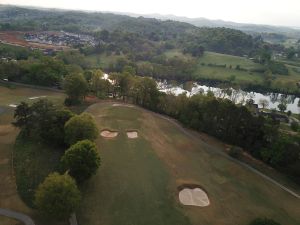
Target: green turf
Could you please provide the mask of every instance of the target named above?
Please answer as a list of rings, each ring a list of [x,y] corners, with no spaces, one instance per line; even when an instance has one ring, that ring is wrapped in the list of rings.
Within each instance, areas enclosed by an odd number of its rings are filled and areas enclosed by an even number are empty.
[[[100,150],[102,160],[102,164],[98,172],[83,189],[84,197],[80,212],[78,214],[79,224],[92,225],[103,224],[120,225],[130,225],[139,224],[148,225],[189,224],[187,219],[174,204],[175,200],[170,195],[168,191],[169,179],[168,174],[164,165],[158,158],[152,150],[150,143],[146,141],[144,137],[140,137],[134,140],[129,140],[126,135],[126,129],[141,129],[141,121],[137,120],[141,117],[141,112],[134,109],[126,108],[106,108],[98,114],[98,108],[92,106],[89,111],[93,112],[96,117],[103,115],[102,119],[98,120],[100,129],[109,128],[120,132],[119,136],[114,140],[104,140],[102,137],[97,140]]]
[[[0,106],[9,107],[9,104],[18,104],[22,101],[24,101],[30,103],[35,101],[37,100],[31,100],[29,99],[30,97],[45,96],[49,99],[57,104],[61,104],[63,102],[63,98],[64,94],[59,92],[50,91],[37,89],[29,88],[17,87],[11,88],[5,87],[0,85]]]
[[[186,215],[192,224],[218,225],[247,224],[256,217],[270,217],[284,224],[295,225],[300,223],[299,209],[300,205],[299,200],[250,171],[215,152],[220,150],[215,144],[205,143],[199,139],[195,139],[185,135],[178,127],[171,123],[140,109],[124,107],[111,107],[108,102],[107,105],[93,105],[88,110],[96,119],[100,129],[109,128],[121,132],[116,139],[104,139],[100,136],[97,141],[102,159],[102,165],[95,176],[83,187],[84,193],[84,198],[81,208],[77,213],[79,224],[91,225],[122,224],[130,224],[134,225],[145,224],[187,224]],[[210,206],[203,208],[182,206],[178,201],[177,187],[185,183],[193,183],[200,184],[207,192],[211,202]],[[137,129],[139,133],[139,139],[129,140],[126,136],[125,129]]]
[[[256,72],[250,72],[250,70],[257,69],[261,69],[264,67],[257,63],[255,63],[251,60],[244,57],[235,56],[206,51],[202,57],[198,58],[197,66],[192,76],[196,79],[206,79],[222,81],[227,81],[234,76],[235,78],[234,83],[239,85],[256,84],[263,85],[263,80],[264,74]],[[288,91],[298,91],[299,88],[297,87],[296,83],[300,81],[300,62],[296,60],[284,60],[280,62],[285,63],[289,70],[289,75],[276,75],[272,81],[271,87],[277,90]],[[166,51],[165,55],[168,57],[172,57],[176,56],[186,58],[190,56],[185,55],[177,49]],[[208,64],[222,65],[226,64],[226,68],[212,66],[208,66]],[[237,70],[235,69],[237,65],[244,69],[249,70],[247,71]]]
[[[205,51],[203,56],[199,58],[199,63],[203,63],[207,64],[209,63],[213,64],[222,65],[226,64],[229,68],[230,64],[234,69],[238,64],[241,68],[250,69],[255,69],[262,68],[262,65],[255,63],[251,60],[247,58],[223,54],[213,52],[209,52]]]
[[[44,152],[47,148],[38,143],[35,143],[35,147],[31,147],[29,143],[16,147],[20,150],[17,155],[13,152],[15,140],[18,134],[18,130],[10,126],[13,119],[14,108],[10,107],[9,104],[17,104],[24,100],[31,103],[37,100],[29,100],[29,97],[40,96],[46,96],[57,104],[61,104],[64,99],[64,94],[50,91],[26,88],[21,87],[11,88],[0,86],[0,108],[4,109],[0,114],[0,178],[1,176],[0,185],[0,208],[6,208],[18,211],[26,214],[34,218],[36,224],[44,225],[47,224],[43,219],[37,218],[33,211],[20,199],[20,195],[17,191],[16,182],[16,176],[19,182],[23,183],[26,187],[23,186],[23,191],[32,194],[32,182],[36,181],[47,169],[43,166],[49,167],[48,166],[52,167],[51,160],[54,157]],[[0,225],[9,225],[16,224],[11,220],[4,217],[0,217]],[[18,171],[14,171],[12,167],[12,159],[13,153],[18,163],[14,163]],[[27,172],[27,176],[23,175]],[[37,169],[37,174],[34,170]]]

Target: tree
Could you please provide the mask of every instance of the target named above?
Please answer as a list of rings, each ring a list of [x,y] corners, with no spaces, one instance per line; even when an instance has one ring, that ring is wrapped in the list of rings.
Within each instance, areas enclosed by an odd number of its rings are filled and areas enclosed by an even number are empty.
[[[67,75],[64,81],[64,85],[63,85],[68,97],[66,100],[66,104],[70,105],[75,104],[82,102],[82,101],[88,92],[88,86],[87,82],[84,77],[81,73],[73,73],[68,75]]]
[[[13,122],[13,125],[24,130],[27,134],[30,130],[30,121],[31,109],[27,103],[23,102],[21,102],[17,107],[15,110],[14,115],[15,122]]]
[[[109,90],[110,84],[108,80],[103,79],[103,75],[104,75],[102,71],[98,69],[94,71],[93,71],[91,76],[90,83],[90,89],[97,97],[102,98],[103,98],[108,94]]]
[[[249,223],[249,225],[280,225],[280,223],[278,223],[271,219],[263,218],[258,218]]]
[[[75,115],[70,111],[65,109],[58,109],[48,113],[48,119],[41,122],[40,129],[40,134],[44,141],[52,145],[64,145],[65,143],[64,141],[65,137],[64,126],[67,121],[72,117]]]
[[[40,184],[35,194],[35,203],[40,212],[46,216],[59,220],[61,220],[69,218],[70,214],[74,212],[78,207],[81,199],[81,195],[79,191],[73,178],[66,174],[62,175],[56,173],[52,173],[46,178],[42,184]]]
[[[287,107],[285,103],[281,103],[278,105],[278,109],[282,112],[284,112],[287,108]]]
[[[291,129],[296,132],[299,130],[300,126],[298,122],[294,121],[291,123]]]
[[[65,153],[61,160],[64,166],[69,172],[70,175],[75,178],[76,181],[81,182],[85,181],[86,180],[96,173],[96,171],[100,165],[100,157],[97,150],[96,144],[88,140],[84,140],[78,142],[70,147]]]
[[[260,104],[263,108],[264,110],[264,108],[269,106],[269,104],[268,100],[264,99],[260,99],[259,102],[259,106]]]
[[[70,145],[71,145],[79,141],[86,139],[93,141],[97,138],[99,132],[94,120],[91,115],[87,114],[88,113],[83,113],[83,114],[72,117],[65,125],[65,142]]]

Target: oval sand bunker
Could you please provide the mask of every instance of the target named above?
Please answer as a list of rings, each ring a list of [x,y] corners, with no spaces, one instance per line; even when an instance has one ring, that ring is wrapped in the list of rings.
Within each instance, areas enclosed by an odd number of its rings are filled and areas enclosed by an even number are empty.
[[[127,137],[131,139],[134,139],[138,137],[138,132],[136,131],[127,131]]]
[[[118,133],[119,132],[114,131],[105,130],[101,131],[100,135],[103,137],[108,138],[113,138],[117,137]]]
[[[191,189],[189,188],[185,188],[179,192],[179,199],[180,201],[183,205],[196,206],[204,207],[209,205],[210,203],[210,202],[207,195],[202,189],[198,188]]]

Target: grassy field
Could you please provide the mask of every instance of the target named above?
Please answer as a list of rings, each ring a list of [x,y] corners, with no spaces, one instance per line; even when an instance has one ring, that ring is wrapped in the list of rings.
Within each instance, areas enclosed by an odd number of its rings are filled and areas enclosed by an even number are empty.
[[[93,54],[95,55],[90,55],[86,57],[87,61],[89,62],[92,67],[97,68],[107,69],[111,63],[115,63],[117,59],[121,57],[122,56],[112,55],[108,55],[110,56],[103,54]]]
[[[217,141],[197,139],[188,136],[174,124],[161,118],[154,114],[136,107],[113,106],[112,103],[103,103],[90,106],[87,111],[93,115],[100,129],[110,129],[119,131],[119,135],[114,139],[105,139],[99,136],[96,142],[100,150],[102,164],[96,175],[81,188],[83,192],[83,202],[77,214],[79,224],[90,225],[151,225],[172,225],[176,224],[185,225],[218,225],[247,224],[252,219],[259,216],[273,218],[284,224],[295,225],[300,223],[299,209],[300,205],[299,200],[250,171],[231,161],[216,152],[225,146]],[[0,207],[16,210],[32,216],[38,225],[54,224],[37,217],[32,210],[25,205],[18,195],[12,167],[12,153],[14,146],[14,141],[18,131],[11,126],[13,110],[8,104],[18,104],[21,100],[31,101],[28,97],[41,96],[47,96],[59,105],[63,100],[62,93],[23,88],[11,89],[0,87],[0,175],[1,179],[0,184]],[[16,170],[23,184],[27,184],[29,189],[34,189],[36,183],[28,182],[41,180],[48,172],[55,168],[59,157],[59,152],[47,154],[47,148],[38,143],[25,142],[18,142],[15,148]],[[212,204],[205,208],[190,207],[182,206],[178,200],[178,186],[193,183],[198,184],[206,190]],[[0,216],[0,225],[17,225],[18,222]],[[137,130],[139,137],[135,139],[127,139],[126,130]],[[33,177],[25,179],[31,171]]]
[[[57,103],[62,102],[63,100],[63,94],[54,92],[35,89],[23,88],[19,87],[14,89],[10,89],[5,87],[0,86],[0,178],[0,208],[6,208],[18,211],[32,215],[33,211],[25,205],[18,195],[17,190],[14,172],[12,166],[12,157],[15,139],[18,134],[18,130],[12,127],[11,123],[13,120],[13,116],[14,108],[7,106],[10,104],[17,104],[21,101],[26,101],[31,102],[34,100],[29,100],[30,97],[42,96],[46,96]],[[0,225],[9,225],[20,224],[16,221],[12,220],[5,217],[0,217]]]
[[[250,69],[256,69],[261,68],[263,67],[259,64],[255,63],[251,60],[248,59],[244,57],[241,57],[223,54],[212,52],[204,52],[204,55],[200,58],[199,59],[199,63],[203,63],[207,64],[210,63],[219,65],[223,65],[226,64],[227,66],[231,65],[234,69],[238,64],[241,68]]]
[[[205,52],[203,56],[199,58],[197,63],[197,67],[193,75],[195,79],[209,79],[223,81],[228,81],[233,75],[235,78],[234,82],[240,85],[247,84],[262,84],[263,80],[263,73],[244,71],[235,69],[237,65],[244,69],[248,70],[257,69],[261,69],[263,66],[246,58],[211,52]],[[285,63],[289,70],[289,75],[276,75],[272,82],[271,86],[279,90],[287,90],[294,91],[298,90],[296,83],[300,81],[300,61],[281,61]],[[181,57],[189,57],[177,50],[170,50],[164,54],[168,57],[172,57],[176,56]],[[208,66],[208,64],[222,65],[226,64],[226,68],[213,66]],[[232,69],[228,68],[231,64]]]
[[[84,187],[84,198],[81,208],[77,214],[79,224],[92,225],[121,224],[125,225],[176,224],[193,224],[218,225],[247,224],[255,217],[270,217],[284,224],[295,225],[300,223],[299,200],[250,171],[217,153],[224,146],[188,136],[174,124],[146,111],[136,108],[117,106],[113,107],[109,103],[92,105],[88,110],[96,119],[100,129],[109,128],[120,132],[116,139],[106,139],[99,137],[97,141],[102,159],[102,164],[96,175]],[[191,183],[199,184],[206,190],[212,204],[206,208],[190,207],[182,206],[178,201],[178,195],[177,186]],[[128,129],[138,129],[139,139],[128,139],[125,131]]]

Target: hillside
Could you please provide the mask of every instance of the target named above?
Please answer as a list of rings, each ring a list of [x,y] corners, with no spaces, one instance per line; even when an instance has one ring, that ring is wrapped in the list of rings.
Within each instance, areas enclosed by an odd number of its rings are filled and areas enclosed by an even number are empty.
[[[177,45],[187,46],[191,43],[199,45],[203,45],[206,49],[223,53],[238,55],[250,54],[252,51],[256,50],[262,41],[254,39],[249,35],[237,30],[222,28],[200,28],[188,23],[168,20],[167,21],[150,18],[139,17],[137,18],[128,16],[109,13],[102,13],[98,12],[90,13],[79,11],[49,10],[43,9],[15,7],[2,5],[0,8],[0,30],[36,31],[63,30],[67,31],[94,34],[98,31],[103,30],[108,30],[109,32],[118,31],[132,33],[144,39],[156,42],[168,42]]]

